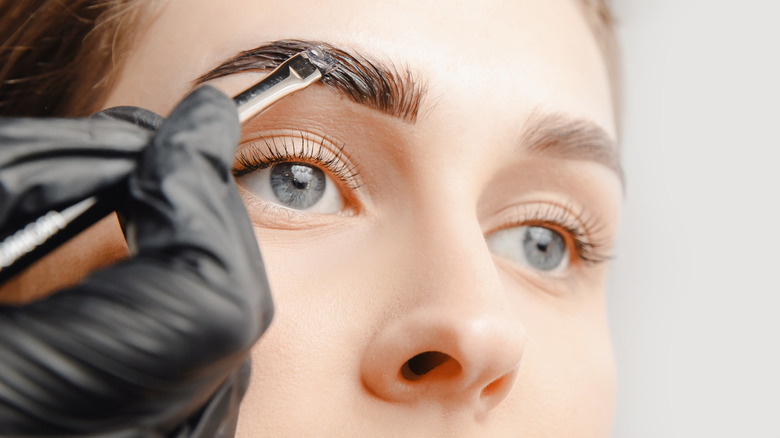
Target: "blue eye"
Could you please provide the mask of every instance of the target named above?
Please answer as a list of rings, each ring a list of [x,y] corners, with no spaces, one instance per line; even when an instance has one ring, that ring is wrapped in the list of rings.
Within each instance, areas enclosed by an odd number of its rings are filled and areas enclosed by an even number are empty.
[[[344,207],[340,192],[331,179],[319,168],[310,164],[295,162],[282,162],[271,165],[266,168],[253,171],[237,178],[238,182],[255,195],[267,201],[275,203],[287,208],[304,211],[329,214],[338,212]]]
[[[281,163],[273,166],[270,175],[270,184],[276,198],[284,205],[290,208],[304,210],[316,204],[323,196],[327,180],[323,171],[315,167],[298,163]]]
[[[541,271],[553,273],[563,271],[568,267],[570,255],[564,237],[558,232],[550,228],[538,226],[521,226],[500,230],[488,236],[486,240],[491,251],[498,255],[521,265]]]

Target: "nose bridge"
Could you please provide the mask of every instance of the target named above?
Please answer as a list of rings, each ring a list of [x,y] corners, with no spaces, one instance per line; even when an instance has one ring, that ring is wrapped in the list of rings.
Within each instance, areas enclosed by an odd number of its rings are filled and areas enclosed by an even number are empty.
[[[440,291],[445,290],[449,300],[452,301],[456,295],[465,300],[476,300],[483,291],[494,290],[500,287],[500,282],[472,202],[454,185],[441,188],[438,194],[425,197],[427,201],[416,203],[423,206],[407,218],[412,222],[407,228],[411,230],[408,251],[415,256],[411,259],[413,270],[423,283],[432,282],[430,286]],[[423,184],[429,189],[436,190],[432,185]],[[457,291],[467,291],[461,295]]]
[[[462,214],[453,211],[454,207],[450,207],[445,214],[451,214],[450,219],[434,216],[418,219],[409,242],[409,252],[413,255],[409,261],[409,269],[413,274],[406,286],[407,290],[414,290],[415,300],[419,308],[427,308],[429,313],[443,312],[449,314],[469,315],[476,320],[487,314],[497,315],[506,310],[507,298],[503,293],[501,280],[476,218],[472,219],[452,219]]]

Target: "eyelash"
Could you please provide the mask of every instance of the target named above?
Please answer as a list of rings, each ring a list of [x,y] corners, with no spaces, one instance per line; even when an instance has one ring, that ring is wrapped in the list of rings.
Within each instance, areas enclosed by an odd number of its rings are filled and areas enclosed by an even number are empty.
[[[325,138],[315,138],[302,131],[293,132],[288,135],[276,135],[270,138],[261,136],[256,137],[253,141],[243,141],[249,147],[240,147],[236,154],[235,165],[232,171],[234,177],[238,178],[256,170],[268,168],[276,163],[291,162],[300,162],[321,167],[350,190],[355,190],[359,188],[359,172],[356,166],[352,165],[349,154],[344,151],[344,145],[337,146]],[[297,146],[294,142],[301,142]]]
[[[234,177],[239,177],[260,169],[265,169],[276,163],[291,162],[297,161],[322,167],[345,186],[354,191],[361,186],[358,182],[359,171],[351,162],[349,155],[344,151],[344,145],[336,146],[325,138],[314,138],[301,130],[287,135],[259,136],[251,141],[243,141],[250,146],[240,148],[235,159],[236,164],[232,171]],[[602,227],[596,219],[585,214],[584,208],[579,214],[573,212],[572,205],[561,205],[553,203],[542,204],[524,205],[514,212],[509,224],[496,230],[519,226],[537,226],[549,228],[561,233],[576,258],[573,262],[580,262],[587,265],[596,265],[612,259],[606,244],[594,239]],[[299,147],[293,142],[301,142]]]
[[[594,237],[603,228],[596,218],[587,215],[583,208],[579,214],[574,213],[571,205],[561,205],[553,203],[542,203],[544,204],[525,205],[515,212],[515,220],[510,221],[510,225],[503,226],[502,229],[519,226],[536,226],[549,228],[561,233],[568,245],[573,246],[573,255],[577,257],[573,262],[580,262],[586,265],[595,265],[609,261],[612,257],[609,253],[609,249],[607,244],[598,240]]]

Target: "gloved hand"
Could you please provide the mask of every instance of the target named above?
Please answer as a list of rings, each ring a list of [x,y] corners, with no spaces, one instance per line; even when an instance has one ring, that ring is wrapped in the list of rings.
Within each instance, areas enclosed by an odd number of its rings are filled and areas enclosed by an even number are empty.
[[[271,321],[273,309],[266,277],[249,219],[236,189],[230,170],[240,130],[233,102],[217,90],[204,86],[187,97],[165,121],[144,110],[125,108],[108,112],[112,118],[133,121],[91,119],[69,120],[6,119],[0,122],[0,229],[6,230],[21,217],[33,217],[83,199],[100,187],[121,185],[126,196],[120,207],[137,252],[130,259],[89,276],[83,283],[27,305],[0,307],[0,436],[176,437],[181,438],[232,436],[239,403],[248,382],[247,352]]]

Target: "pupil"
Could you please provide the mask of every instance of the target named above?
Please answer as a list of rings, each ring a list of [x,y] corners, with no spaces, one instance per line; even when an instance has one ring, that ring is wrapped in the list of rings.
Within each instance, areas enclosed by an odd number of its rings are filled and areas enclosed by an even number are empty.
[[[288,173],[284,174],[286,178],[290,178],[294,187],[299,190],[307,189],[311,186],[311,182],[313,178],[313,169],[309,167],[306,167],[298,165],[293,165]]]

